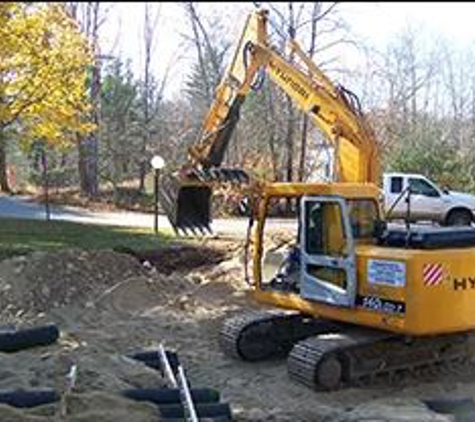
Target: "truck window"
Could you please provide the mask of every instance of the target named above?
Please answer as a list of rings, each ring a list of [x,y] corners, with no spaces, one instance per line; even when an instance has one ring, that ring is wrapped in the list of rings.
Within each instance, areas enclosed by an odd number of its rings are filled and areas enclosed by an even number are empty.
[[[402,192],[403,184],[403,178],[401,177],[392,177],[391,179],[391,183],[390,192],[393,193],[400,193]]]
[[[416,178],[412,178],[410,179],[409,180],[409,185],[413,194],[417,194],[426,196],[431,197],[439,197],[440,195],[438,191],[426,181],[422,179]]]

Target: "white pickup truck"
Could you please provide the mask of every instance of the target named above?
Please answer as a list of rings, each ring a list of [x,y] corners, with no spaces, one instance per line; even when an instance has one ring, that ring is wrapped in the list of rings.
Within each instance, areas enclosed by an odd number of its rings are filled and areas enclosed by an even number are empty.
[[[387,173],[383,175],[383,187],[384,205],[385,211],[389,220],[406,219],[408,204],[406,200],[409,187],[411,192],[410,203],[410,222],[423,221],[430,221],[449,226],[458,225],[470,225],[475,219],[475,196],[470,194],[455,192],[442,189],[436,184],[420,174],[395,173]],[[400,198],[396,205],[393,203]]]

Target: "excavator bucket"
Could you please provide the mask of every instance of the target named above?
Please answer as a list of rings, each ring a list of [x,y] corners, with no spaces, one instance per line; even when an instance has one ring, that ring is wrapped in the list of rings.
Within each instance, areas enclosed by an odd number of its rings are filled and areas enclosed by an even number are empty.
[[[183,232],[188,235],[190,231],[192,235],[212,233],[210,225],[212,220],[211,215],[212,188],[220,184],[232,184],[235,186],[249,183],[250,179],[247,173],[241,169],[217,168],[202,170],[192,170],[184,180],[175,175],[168,175],[163,178],[159,195],[160,202],[172,226],[176,233]]]
[[[168,175],[163,178],[159,195],[159,199],[162,207],[176,233],[182,232],[187,235],[190,230],[194,235],[200,233],[211,232],[210,228],[211,189],[209,185],[193,183],[188,185],[184,183],[176,175]]]

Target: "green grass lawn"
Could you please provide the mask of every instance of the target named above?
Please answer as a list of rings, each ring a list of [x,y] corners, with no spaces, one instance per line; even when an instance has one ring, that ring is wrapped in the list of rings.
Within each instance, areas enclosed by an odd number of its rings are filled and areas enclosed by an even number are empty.
[[[157,236],[152,229],[131,228],[74,223],[70,222],[27,220],[20,219],[0,218],[0,258],[18,255],[35,251],[51,251],[75,247],[88,250],[107,249],[118,247],[126,247],[136,251],[151,250],[164,243],[174,239],[172,232],[162,230]]]

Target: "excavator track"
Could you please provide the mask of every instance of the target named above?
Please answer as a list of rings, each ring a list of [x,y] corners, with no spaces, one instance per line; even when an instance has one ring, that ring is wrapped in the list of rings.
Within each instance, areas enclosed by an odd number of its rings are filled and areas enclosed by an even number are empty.
[[[259,361],[270,359],[286,357],[295,343],[310,336],[334,330],[341,324],[331,321],[307,317],[299,313],[292,313],[276,311],[251,311],[227,320],[223,325],[220,335],[220,345],[225,354],[231,357],[248,361]]]
[[[227,356],[246,361],[260,361],[286,357],[289,376],[294,380],[316,390],[329,391],[352,385],[374,385],[382,378],[391,382],[405,375],[436,374],[442,370],[450,372],[461,365],[466,368],[468,363],[472,362],[475,351],[475,333],[461,333],[427,337],[406,337],[394,333],[351,325],[329,320],[308,317],[302,314],[277,311],[252,311],[236,316],[225,321],[219,339],[221,348]]]
[[[416,374],[420,370],[436,372],[444,366],[449,367],[453,365],[468,362],[473,354],[475,335],[470,333],[453,334],[430,337],[409,338],[387,332],[357,327],[346,331],[312,336],[297,343],[290,352],[287,363],[290,377],[295,380],[317,390],[335,390],[346,385],[373,384],[383,376],[388,376],[391,380],[405,373]]]

